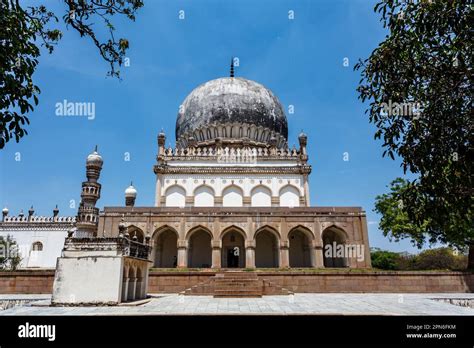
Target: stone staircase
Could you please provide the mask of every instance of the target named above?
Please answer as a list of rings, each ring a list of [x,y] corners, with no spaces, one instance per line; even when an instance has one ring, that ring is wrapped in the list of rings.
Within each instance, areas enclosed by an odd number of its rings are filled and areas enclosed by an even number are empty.
[[[216,298],[243,297],[262,297],[262,295],[289,295],[294,293],[284,288],[265,279],[260,278],[257,273],[238,271],[228,271],[219,273],[205,281],[195,285],[181,293],[181,295],[211,295]]]

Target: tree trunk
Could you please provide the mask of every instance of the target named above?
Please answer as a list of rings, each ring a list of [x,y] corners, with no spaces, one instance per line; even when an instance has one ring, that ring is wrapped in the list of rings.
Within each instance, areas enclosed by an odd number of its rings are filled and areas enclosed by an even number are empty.
[[[474,243],[469,243],[468,261],[467,269],[474,270]]]

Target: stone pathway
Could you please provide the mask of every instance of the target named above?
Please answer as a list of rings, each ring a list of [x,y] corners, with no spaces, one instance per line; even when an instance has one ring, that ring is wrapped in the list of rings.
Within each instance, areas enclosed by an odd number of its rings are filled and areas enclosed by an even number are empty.
[[[474,299],[474,294],[382,294],[377,293],[355,294],[344,293],[334,294],[308,294],[301,293],[290,296],[264,296],[260,298],[214,298],[210,296],[180,296],[176,294],[154,294],[152,300],[139,306],[89,307],[56,307],[23,305],[0,311],[0,315],[230,315],[234,314],[247,315],[388,315],[474,315],[474,309],[455,305],[440,301],[432,300],[436,298],[449,298]],[[48,303],[50,295],[0,295],[0,302],[8,300],[37,300],[44,304]]]

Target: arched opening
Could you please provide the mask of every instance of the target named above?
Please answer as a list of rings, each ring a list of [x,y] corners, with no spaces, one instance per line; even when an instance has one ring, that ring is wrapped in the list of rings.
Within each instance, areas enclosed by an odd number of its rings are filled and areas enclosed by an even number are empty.
[[[310,239],[308,237],[301,229],[296,228],[291,230],[288,236],[289,244],[289,261],[290,267],[311,267],[310,243]]]
[[[330,268],[332,267],[337,268],[348,267],[348,263],[347,256],[345,252],[345,248],[346,238],[345,233],[340,229],[334,226],[332,226],[324,230],[322,234],[323,246],[324,266]]]
[[[135,235],[137,237],[136,241],[140,243],[143,243],[144,241],[144,234],[142,230],[134,226],[129,226],[129,231],[128,231],[130,240],[134,240]]]
[[[193,268],[210,268],[212,264],[212,254],[211,237],[210,233],[202,228],[198,228],[197,230],[192,233],[189,239],[188,248],[188,267]]]
[[[222,240],[221,265],[224,268],[245,268],[245,239],[242,231],[236,228],[230,228],[223,233]]]
[[[251,195],[251,206],[256,207],[270,207],[271,205],[271,193],[270,189],[264,186],[257,186],[252,190]]]
[[[197,207],[210,207],[214,206],[214,191],[211,187],[204,185],[203,185],[199,187],[194,191],[194,206]]]
[[[166,190],[166,198],[165,203],[166,207],[184,207],[185,205],[185,200],[186,194],[185,190],[181,186],[175,185],[173,185]]]
[[[256,239],[255,264],[257,268],[275,268],[279,266],[279,252],[278,239],[275,234],[271,232],[267,229],[263,229],[258,231],[256,235]]]
[[[173,268],[177,267],[177,245],[178,237],[177,232],[173,229],[168,227],[164,227],[161,231],[156,232],[156,236],[154,242],[154,267],[161,268]]]
[[[243,205],[243,193],[242,189],[237,186],[233,185],[228,187],[223,191],[223,206],[226,207],[242,207]]]
[[[43,249],[43,244],[39,241],[37,241],[32,244],[32,248],[31,250],[36,252],[44,250]]]
[[[299,191],[296,187],[290,185],[286,185],[288,186],[285,186],[281,189],[279,194],[280,198],[280,206],[283,207],[299,207],[299,196],[300,192]]]

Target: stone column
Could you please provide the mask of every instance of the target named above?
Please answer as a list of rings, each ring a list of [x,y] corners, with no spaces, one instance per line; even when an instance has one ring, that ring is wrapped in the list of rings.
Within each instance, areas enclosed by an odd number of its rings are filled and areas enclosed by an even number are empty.
[[[305,197],[305,204],[308,208],[310,205],[310,195],[309,191],[308,176],[309,175],[305,174],[304,173],[303,178],[304,191]]]
[[[178,251],[177,260],[177,268],[184,268],[188,267],[187,242],[184,240],[178,240],[177,253]]]
[[[213,241],[212,244],[212,268],[217,268],[217,269],[221,268],[221,241]]]
[[[126,302],[128,297],[128,285],[129,281],[128,277],[124,277],[122,283],[122,287],[121,302]]]
[[[135,299],[143,299],[142,295],[143,283],[143,278],[139,277],[141,278],[136,278],[135,296]]]
[[[312,267],[319,268],[324,268],[324,263],[323,250],[322,246],[318,246],[314,248],[312,248],[311,259],[311,263]]]
[[[127,299],[132,301],[135,299],[136,281],[137,278],[133,277],[131,278],[129,278],[128,287],[128,292]]]
[[[289,260],[289,242],[287,241],[283,242],[282,242],[280,246],[280,262],[279,267],[284,268],[288,268],[290,267]]]
[[[246,241],[245,244],[245,250],[246,260],[245,267],[248,268],[255,268],[255,243],[252,239],[251,241]]]
[[[162,181],[162,176],[161,174],[157,174],[156,178],[156,182],[155,199],[155,206],[159,207],[160,205],[161,207],[162,189],[161,191]]]

